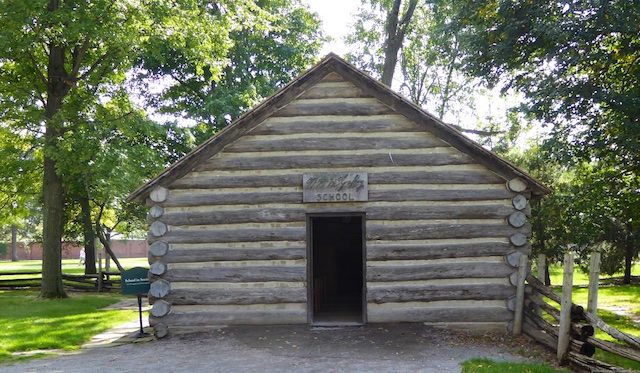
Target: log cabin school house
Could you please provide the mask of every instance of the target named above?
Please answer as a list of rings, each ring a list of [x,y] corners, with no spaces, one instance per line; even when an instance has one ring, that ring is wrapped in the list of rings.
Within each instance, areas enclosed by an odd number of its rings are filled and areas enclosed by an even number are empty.
[[[461,328],[496,328],[506,330],[513,323],[520,257],[530,253],[529,200],[550,193],[549,189],[517,167],[484,148],[332,53],[320,62],[140,188],[128,197],[149,207],[150,321],[157,335],[237,324],[294,324],[335,325],[398,322],[421,322]]]

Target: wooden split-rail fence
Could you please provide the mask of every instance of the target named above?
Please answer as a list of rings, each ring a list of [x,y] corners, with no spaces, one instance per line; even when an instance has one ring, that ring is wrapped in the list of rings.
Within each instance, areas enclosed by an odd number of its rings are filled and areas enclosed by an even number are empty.
[[[63,285],[66,289],[76,291],[87,291],[108,292],[112,291],[119,292],[121,288],[120,277],[120,272],[102,272],[98,274],[76,275],[62,274]],[[0,272],[0,289],[14,289],[37,288],[41,287],[42,277],[42,271],[14,272],[3,272]]]
[[[531,275],[526,276],[527,285],[523,301],[523,316],[521,325],[516,326],[524,333],[538,342],[557,351],[558,362],[569,365],[578,372],[628,372],[630,371],[592,358],[598,349],[640,363],[640,338],[625,333],[612,327],[595,315],[595,309],[590,309],[588,313],[583,307],[575,304],[571,301],[572,291],[573,255],[566,254],[564,266],[563,292],[561,296]],[[606,333],[615,339],[618,343],[607,341],[596,337],[596,330]],[[554,303],[561,305],[559,309],[549,303]]]

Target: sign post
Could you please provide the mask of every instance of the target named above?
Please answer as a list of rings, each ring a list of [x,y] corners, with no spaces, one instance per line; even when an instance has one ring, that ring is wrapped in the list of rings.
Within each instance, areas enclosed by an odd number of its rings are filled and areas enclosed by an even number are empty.
[[[140,324],[140,331],[132,337],[139,338],[149,336],[149,334],[143,331],[142,310],[142,295],[147,294],[150,288],[150,284],[148,276],[148,269],[141,267],[135,267],[121,272],[122,290],[122,294],[127,295],[136,294],[138,299],[139,316]]]

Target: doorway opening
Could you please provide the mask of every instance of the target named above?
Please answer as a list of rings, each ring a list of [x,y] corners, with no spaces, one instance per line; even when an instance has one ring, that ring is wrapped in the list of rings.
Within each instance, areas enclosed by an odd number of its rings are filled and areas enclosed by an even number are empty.
[[[345,215],[343,216],[309,216],[309,222],[310,230],[309,234],[310,250],[310,303],[311,323],[316,324],[363,324],[364,298],[364,215]]]

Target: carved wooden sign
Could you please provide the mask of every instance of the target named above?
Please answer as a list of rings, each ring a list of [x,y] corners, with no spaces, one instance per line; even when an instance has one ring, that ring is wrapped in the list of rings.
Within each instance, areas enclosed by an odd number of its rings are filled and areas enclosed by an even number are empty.
[[[366,172],[340,172],[338,173],[315,173],[303,174],[303,202],[317,203],[346,202],[368,201],[368,176]]]

